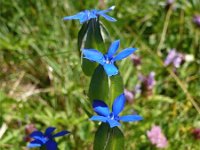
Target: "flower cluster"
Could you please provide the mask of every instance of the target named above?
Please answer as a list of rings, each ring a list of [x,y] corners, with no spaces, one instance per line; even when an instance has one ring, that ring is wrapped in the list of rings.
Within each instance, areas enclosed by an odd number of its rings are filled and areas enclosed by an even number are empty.
[[[140,82],[141,83],[138,83],[132,91],[130,91],[126,89],[124,90],[125,96],[128,101],[128,102],[132,103],[133,101],[137,96],[138,95],[142,94],[142,95],[147,97],[152,95],[153,93],[153,89],[156,83],[155,76],[155,72],[150,72],[149,75],[145,76],[141,74],[139,74],[138,78]]]
[[[91,117],[90,120],[103,122],[109,124],[110,128],[113,128],[121,125],[119,121],[130,122],[142,120],[141,116],[135,114],[120,116],[119,115],[124,108],[126,100],[124,93],[121,93],[114,101],[112,107],[112,111],[109,110],[109,108],[105,102],[101,100],[94,99],[92,104],[94,111],[98,114]],[[92,48],[82,48],[83,58],[84,58],[102,65],[108,77],[116,75],[119,73],[118,69],[116,65],[116,61],[122,60],[132,54],[137,48],[127,48],[117,54],[116,53],[118,49],[120,44],[120,40],[115,40],[117,41],[112,42],[106,54],[103,54],[97,50]],[[57,144],[54,138],[62,136],[69,134],[69,131],[62,131],[55,134],[52,134],[56,127],[48,127],[44,133],[39,131],[35,130],[35,128],[31,126],[32,133],[29,135],[30,143],[28,144],[28,148],[43,147],[49,150],[58,150]],[[63,20],[79,20],[81,24],[84,23],[83,26],[92,23],[90,20],[94,19],[98,23],[100,16],[107,20],[113,22],[117,20],[111,17],[106,14],[114,9],[114,6],[113,6],[105,10],[95,10],[97,9],[89,10],[85,10],[78,13],[72,16],[68,16],[63,18]],[[100,24],[97,24],[99,28],[100,28]],[[86,42],[91,42],[90,40]],[[92,33],[87,33],[90,34]],[[100,34],[102,33],[97,33]]]

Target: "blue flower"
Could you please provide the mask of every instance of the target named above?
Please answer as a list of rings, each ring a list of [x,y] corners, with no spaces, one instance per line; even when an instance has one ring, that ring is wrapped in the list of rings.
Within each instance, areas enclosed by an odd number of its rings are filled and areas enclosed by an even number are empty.
[[[28,146],[29,148],[40,147],[44,145],[45,145],[47,150],[57,150],[57,144],[54,140],[55,137],[63,136],[67,134],[69,134],[69,132],[67,131],[62,131],[57,133],[53,135],[52,136],[52,132],[57,128],[52,127],[48,127],[45,132],[43,135],[43,133],[39,131],[35,131],[30,134],[30,137],[34,139],[34,140],[29,143]]]
[[[114,22],[116,21],[116,19],[111,17],[106,14],[107,12],[111,11],[116,7],[114,6],[111,7],[106,10],[94,10],[96,9],[90,10],[85,10],[78,13],[76,15],[64,17],[63,20],[74,20],[72,19],[79,20],[81,24],[82,23],[83,23],[90,20],[90,19],[97,18],[100,16],[104,17],[105,19],[109,21]]]
[[[123,51],[119,53],[115,56],[114,55],[116,52],[119,46],[120,42],[121,41],[117,40],[113,42],[108,50],[109,51],[105,54],[104,55],[100,52],[94,49],[83,49],[83,53],[84,57],[85,58],[91,61],[94,61],[102,65],[104,69],[108,76],[112,76],[118,74],[118,70],[116,66],[114,65],[115,61],[121,60],[127,57],[131,54],[137,49],[135,48],[127,48],[123,50]]]
[[[116,126],[120,126],[121,124],[118,122],[121,121],[128,122],[133,121],[137,121],[142,120],[142,117],[138,115],[131,115],[121,116],[120,118],[119,113],[123,110],[125,103],[125,98],[124,94],[120,94],[115,100],[112,106],[112,111],[111,113],[108,107],[103,101],[99,100],[94,100],[93,103],[93,107],[94,111],[99,115],[97,116],[93,116],[89,119],[95,121],[100,121],[106,123],[108,123],[110,126],[112,128]]]

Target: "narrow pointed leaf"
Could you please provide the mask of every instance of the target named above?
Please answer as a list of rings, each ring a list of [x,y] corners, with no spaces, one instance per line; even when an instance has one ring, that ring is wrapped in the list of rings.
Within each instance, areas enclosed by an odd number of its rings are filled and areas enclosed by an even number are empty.
[[[94,146],[94,150],[124,150],[124,136],[120,129],[118,127],[110,128],[110,126],[108,124],[102,123],[99,127],[95,135]]]
[[[110,100],[109,104],[112,104],[115,98],[121,94],[123,93],[124,87],[122,78],[119,73],[117,75],[113,76],[112,75],[109,79],[110,81],[109,96],[109,100]]]
[[[100,24],[100,29],[103,40],[105,44],[106,45],[110,45],[111,41],[111,37],[110,34],[103,23],[101,21]],[[106,52],[107,48],[103,48],[105,49],[104,54]]]
[[[90,81],[89,93],[88,95],[91,102],[95,99],[103,100],[107,100],[108,98],[108,77],[103,68],[100,64],[95,70],[93,75],[92,76],[91,83]]]
[[[88,27],[88,22],[87,22],[83,24],[78,34],[78,48],[81,53],[81,49],[84,38],[85,38]]]

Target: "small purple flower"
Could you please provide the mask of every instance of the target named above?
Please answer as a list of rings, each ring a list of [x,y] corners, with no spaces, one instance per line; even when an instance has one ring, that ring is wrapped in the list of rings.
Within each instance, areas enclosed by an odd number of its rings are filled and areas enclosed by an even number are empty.
[[[30,138],[31,138],[35,139],[29,143],[28,146],[30,148],[45,146],[47,150],[57,150],[57,144],[54,140],[54,138],[61,136],[63,136],[67,134],[69,134],[69,132],[67,131],[62,131],[57,133],[53,135],[52,136],[52,132],[57,128],[52,127],[48,127],[45,132],[46,133],[43,133],[39,131],[35,131],[30,134]]]
[[[156,145],[157,148],[163,148],[167,147],[167,145],[168,143],[166,138],[162,132],[160,127],[158,126],[153,126],[151,130],[149,131],[147,131],[147,136],[152,144],[155,145]]]
[[[141,65],[141,58],[138,56],[134,54],[132,54],[131,57],[132,63],[133,61],[134,66],[136,66],[136,67]]]
[[[133,91],[130,91],[126,89],[124,89],[124,93],[126,100],[130,103],[132,103],[135,97],[135,95]]]
[[[150,72],[150,73],[146,79],[146,80],[143,81],[146,82],[147,88],[149,90],[153,89],[153,87],[154,87],[156,82],[155,79],[155,72]]]
[[[166,0],[166,4],[171,5],[174,1],[175,0]]]
[[[105,71],[109,77],[118,74],[118,70],[116,66],[115,67],[115,62],[123,59],[127,57],[133,53],[136,49],[137,48],[127,48],[123,50],[123,51],[119,53],[115,56],[114,56],[117,51],[121,41],[117,40],[112,43],[111,44],[109,48],[107,53],[106,54],[102,54],[102,53],[94,49],[84,49],[82,50],[84,57],[85,58],[91,61],[97,62],[98,63],[102,65]]]
[[[168,54],[164,62],[164,65],[167,66],[171,64],[174,64],[172,65],[176,68],[179,68],[184,59],[184,55],[181,53],[179,53],[175,50],[177,49],[172,49]]]
[[[112,107],[112,112],[110,112],[109,108],[103,101],[99,100],[94,100],[93,103],[93,107],[94,111],[99,115],[97,116],[93,116],[89,119],[95,121],[100,121],[106,123],[108,123],[110,125],[110,129],[111,128],[122,125],[118,122],[121,121],[128,122],[133,121],[137,121],[142,120],[142,117],[138,115],[133,115],[119,116],[119,114],[124,108],[125,102],[125,98],[124,94],[121,94],[115,99],[113,104]]]
[[[177,54],[175,49],[174,49],[170,50],[170,52],[168,54],[166,59],[165,60],[164,65],[167,66],[172,63],[175,58],[176,58],[176,54]]]
[[[193,22],[199,27],[200,27],[200,15],[195,15],[193,18]]]
[[[192,133],[195,139],[200,140],[200,128],[196,128],[192,130]]]
[[[147,76],[143,76],[142,74],[139,75],[139,79],[141,82],[141,90],[142,94],[149,96],[152,95],[153,91],[153,89],[156,83],[155,78],[155,72],[149,72],[151,73]]]
[[[166,0],[165,9],[167,10],[171,7],[174,2],[174,0]]]
[[[105,19],[109,21],[114,22],[116,21],[116,19],[111,17],[106,14],[106,13],[111,11],[114,10],[115,6],[113,6],[111,7],[106,10],[94,10],[96,9],[89,10],[85,10],[78,13],[76,15],[64,17],[63,20],[79,20],[81,24],[82,23],[83,23],[90,20],[91,19],[96,19],[100,16],[104,17]]]

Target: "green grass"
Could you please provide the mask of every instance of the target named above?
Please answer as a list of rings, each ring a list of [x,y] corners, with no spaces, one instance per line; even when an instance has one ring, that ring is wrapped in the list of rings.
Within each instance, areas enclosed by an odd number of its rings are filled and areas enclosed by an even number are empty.
[[[81,70],[81,63],[77,46],[77,37],[80,26],[79,21],[71,21],[63,22],[62,18],[85,9],[100,8],[97,1],[82,0],[78,1],[74,0],[68,1],[59,0],[55,1],[51,0],[44,1],[40,0],[32,0],[28,1],[22,0],[11,1],[1,0],[0,31],[0,107],[1,115],[0,126],[6,125],[7,129],[0,139],[0,149],[5,150],[18,150],[25,149],[27,143],[22,140],[25,135],[24,126],[30,123],[34,123],[39,130],[44,131],[47,126],[55,126],[59,130],[67,129],[73,133],[68,136],[58,139],[59,147],[61,150],[66,149],[87,150],[92,148],[93,138],[98,125],[88,120],[85,109],[91,111],[91,107],[87,95],[89,83],[89,78],[85,76]],[[200,30],[192,21],[194,15],[200,13],[200,0],[185,1],[177,0],[172,8],[165,10],[165,0],[145,0],[141,1],[135,0],[112,0],[106,1],[104,9],[112,5],[116,5],[116,9],[109,14],[119,20],[115,23],[111,23],[101,18],[101,20],[109,30],[112,40],[121,39],[120,51],[124,48],[133,46],[139,49],[136,53],[142,57],[142,64],[140,69],[136,69],[128,58],[119,64],[121,73],[124,80],[125,87],[131,90],[138,82],[137,76],[139,72],[147,74],[153,70],[156,74],[156,85],[154,89],[153,96],[147,97],[140,96],[135,100],[133,104],[127,104],[124,114],[134,109],[139,114],[144,117],[144,120],[137,123],[122,124],[122,130],[124,131],[126,140],[126,149],[144,150],[157,149],[148,142],[146,134],[153,124],[161,126],[169,142],[167,150],[197,150],[200,145],[198,141],[194,139],[191,133],[192,128],[196,127],[200,127],[200,118],[198,110],[200,106]],[[195,59],[191,62],[186,62],[177,70],[177,74],[174,74],[172,68],[163,66],[163,62],[170,48],[175,48],[180,52],[192,55]]]

